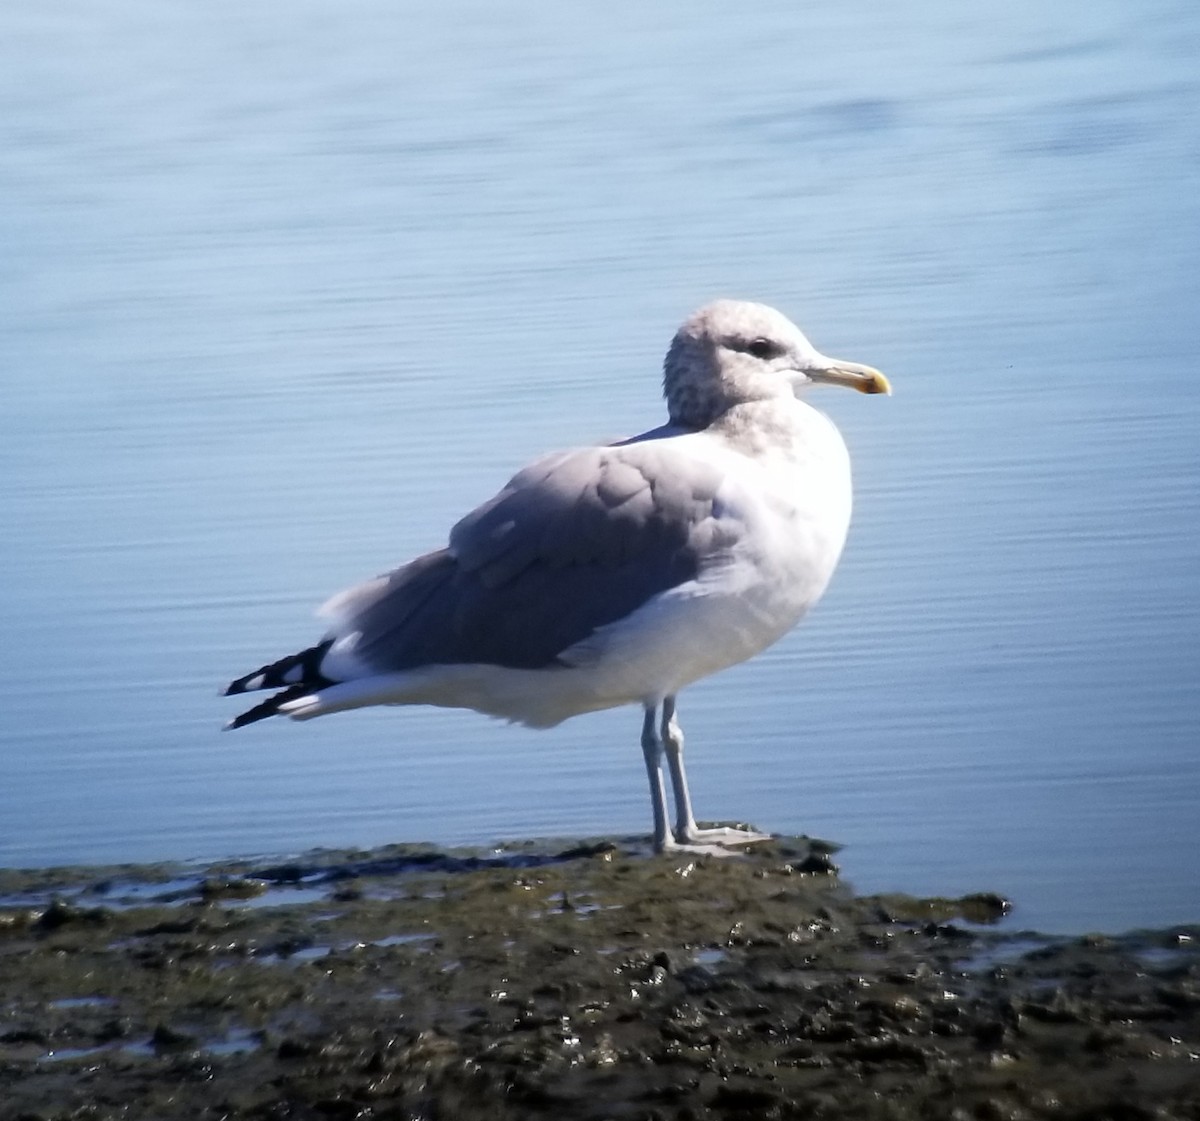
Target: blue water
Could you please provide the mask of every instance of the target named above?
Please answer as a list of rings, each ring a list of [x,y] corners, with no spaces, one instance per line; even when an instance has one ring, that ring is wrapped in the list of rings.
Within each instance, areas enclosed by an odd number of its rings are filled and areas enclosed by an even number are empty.
[[[540,450],[631,433],[659,422],[658,363],[677,322],[718,294],[764,299],[792,314],[822,350],[883,367],[896,389],[887,401],[828,391],[819,399],[847,434],[858,478],[856,521],[836,583],[813,617],[770,653],[685,692],[682,707],[698,813],[841,840],[844,873],[863,889],[1008,892],[1019,924],[1063,932],[1198,919],[1200,853],[1200,368],[1200,9],[1182,2],[1033,4],[974,10],[943,0],[904,5],[534,4],[262,3],[16,0],[0,13],[0,620],[0,865],[206,857],[391,841],[485,842],[504,837],[646,833],[650,823],[633,709],[595,715],[542,734],[434,710],[374,711],[218,735],[233,707],[215,696],[220,683],[317,635],[310,611],[331,592],[442,542],[448,525]]]

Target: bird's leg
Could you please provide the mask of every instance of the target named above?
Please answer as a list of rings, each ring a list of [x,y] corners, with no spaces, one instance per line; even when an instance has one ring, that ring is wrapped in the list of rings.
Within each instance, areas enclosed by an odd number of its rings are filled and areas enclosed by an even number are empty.
[[[678,719],[675,696],[667,696],[662,705],[661,744],[665,750],[675,796],[676,814],[674,838],[681,845],[709,844],[726,845],[746,844],[770,839],[769,835],[747,830],[728,828],[701,829],[697,827],[692,808],[683,759],[684,736]]]
[[[657,853],[687,852],[721,856],[729,855],[729,851],[718,844],[704,844],[699,830],[694,830],[700,843],[690,843],[676,837],[667,827],[668,813],[666,793],[661,766],[664,744],[659,732],[657,705],[646,705],[641,742],[649,781],[654,825],[654,848]],[[682,773],[677,750],[669,756],[673,783],[678,791],[676,775]],[[664,713],[663,729],[667,727],[669,720]],[[686,805],[686,783],[683,790]]]
[[[674,794],[676,811],[675,836],[681,842],[696,839],[697,828],[693,812],[683,761],[684,738],[677,716],[676,702],[673,695],[664,699],[662,710],[661,739],[666,752]]]
[[[641,744],[649,781],[654,827],[653,843],[656,852],[662,852],[669,846],[669,834],[667,828],[667,812],[666,795],[661,766],[663,744],[657,733],[657,705],[646,705],[645,710]]]

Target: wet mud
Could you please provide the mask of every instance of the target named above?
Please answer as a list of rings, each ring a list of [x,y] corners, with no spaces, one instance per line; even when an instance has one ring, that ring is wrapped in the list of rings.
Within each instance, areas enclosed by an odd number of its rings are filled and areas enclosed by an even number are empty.
[[[986,893],[953,900],[857,895],[839,879],[828,845],[801,838],[766,843],[735,859],[653,857],[636,844],[523,845],[483,853],[400,846],[369,852],[321,852],[283,863],[0,871],[0,1119],[456,1119],[906,1119],[1200,1119],[1200,926],[1064,940],[1010,929],[1004,900]]]

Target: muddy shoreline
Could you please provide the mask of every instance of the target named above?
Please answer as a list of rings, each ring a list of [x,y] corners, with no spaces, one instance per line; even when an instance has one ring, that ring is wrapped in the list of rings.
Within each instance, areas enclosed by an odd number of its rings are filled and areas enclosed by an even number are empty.
[[[498,852],[398,846],[367,852],[317,852],[291,861],[0,871],[0,1120],[223,1118],[555,1119],[947,1118],[1200,1119],[1200,926],[1065,939],[1009,929],[1000,897],[986,893],[955,900],[857,895],[837,877],[830,846],[799,838],[774,841],[736,859],[652,858],[637,842],[517,845]]]

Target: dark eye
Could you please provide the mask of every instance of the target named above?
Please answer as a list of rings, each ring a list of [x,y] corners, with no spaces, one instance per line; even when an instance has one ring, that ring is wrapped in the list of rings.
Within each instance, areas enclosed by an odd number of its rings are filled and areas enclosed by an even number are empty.
[[[762,360],[769,360],[779,356],[783,351],[779,345],[765,338],[760,337],[753,340],[745,349],[755,357]]]

